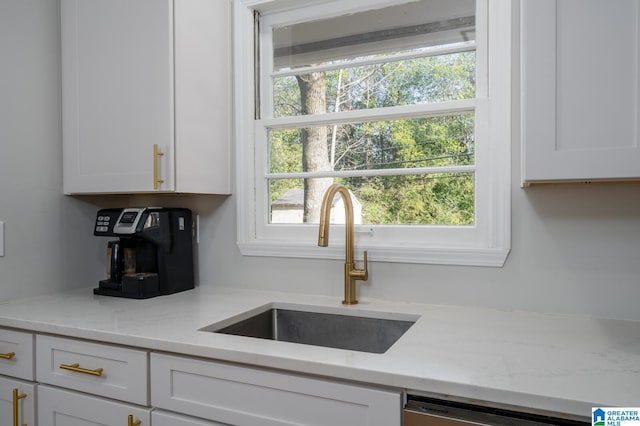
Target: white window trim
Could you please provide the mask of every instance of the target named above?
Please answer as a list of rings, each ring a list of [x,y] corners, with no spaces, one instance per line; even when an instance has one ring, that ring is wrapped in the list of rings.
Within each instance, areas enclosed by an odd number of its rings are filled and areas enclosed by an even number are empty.
[[[370,261],[502,267],[510,250],[511,211],[510,207],[511,174],[510,169],[511,97],[511,4],[510,0],[490,0],[487,16],[477,16],[476,20],[487,19],[492,23],[487,35],[491,52],[488,61],[488,81],[485,88],[480,85],[478,92],[485,91],[489,94],[484,99],[479,96],[474,102],[489,102],[489,107],[475,109],[488,117],[476,116],[476,132],[487,132],[492,144],[485,144],[485,149],[476,152],[476,156],[484,159],[484,166],[476,169],[477,180],[489,183],[483,196],[476,199],[476,222],[482,226],[460,227],[431,227],[430,231],[436,244],[426,241],[422,244],[390,244],[384,241],[384,233],[393,233],[393,227],[375,231],[378,241],[369,240],[370,226],[362,225],[356,229],[356,252],[360,257],[363,249],[368,250]],[[265,13],[310,6],[316,9],[318,19],[330,14],[327,4],[339,2],[343,0],[237,0],[234,5],[235,128],[236,150],[237,242],[242,255],[304,258],[340,259],[344,257],[344,228],[332,224],[331,241],[328,248],[317,247],[317,227],[290,225],[266,225],[264,216],[256,215],[256,197],[265,195],[256,189],[256,173],[263,173],[263,166],[255,163],[256,138],[264,127],[254,125],[254,59],[253,54],[254,32],[254,11]],[[349,5],[353,10],[387,4],[390,0],[350,0]],[[291,239],[286,236],[304,233],[305,239]]]

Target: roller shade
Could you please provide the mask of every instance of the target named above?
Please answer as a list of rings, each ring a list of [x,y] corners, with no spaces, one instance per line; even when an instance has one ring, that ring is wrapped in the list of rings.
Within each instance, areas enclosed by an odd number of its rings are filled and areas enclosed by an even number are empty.
[[[303,67],[397,51],[399,44],[406,50],[475,40],[475,0],[424,0],[394,6],[326,19],[275,28],[273,32],[274,50],[274,70]]]

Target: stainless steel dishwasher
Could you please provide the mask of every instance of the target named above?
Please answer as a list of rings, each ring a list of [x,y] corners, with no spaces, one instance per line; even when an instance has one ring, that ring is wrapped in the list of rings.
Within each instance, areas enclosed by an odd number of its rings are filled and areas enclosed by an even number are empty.
[[[472,425],[483,426],[531,426],[536,425],[577,426],[590,425],[590,423],[581,421],[564,419],[507,410],[467,404],[418,396],[408,395],[403,414],[403,426],[468,426]]]

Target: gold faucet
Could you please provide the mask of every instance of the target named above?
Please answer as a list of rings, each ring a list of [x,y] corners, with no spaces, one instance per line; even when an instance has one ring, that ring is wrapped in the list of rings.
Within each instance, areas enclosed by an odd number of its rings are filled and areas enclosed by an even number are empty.
[[[319,230],[318,245],[324,247],[328,247],[328,236],[332,201],[336,193],[340,193],[345,209],[345,255],[344,276],[345,296],[342,303],[348,305],[357,304],[355,280],[361,280],[365,281],[368,279],[367,260],[367,250],[364,251],[364,269],[360,270],[356,268],[354,257],[354,222],[353,205],[350,194],[347,188],[340,184],[332,184],[327,190],[324,195],[321,209]]]

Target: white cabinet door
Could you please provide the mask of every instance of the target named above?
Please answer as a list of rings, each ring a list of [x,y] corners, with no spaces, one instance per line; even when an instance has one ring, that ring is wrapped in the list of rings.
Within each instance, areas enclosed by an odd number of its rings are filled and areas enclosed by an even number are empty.
[[[140,426],[150,425],[150,409],[131,405],[62,389],[39,385],[38,390],[38,426],[124,426],[140,421]],[[132,422],[128,421],[130,415]]]
[[[231,99],[231,0],[175,0],[174,14],[175,84],[175,161],[175,191],[185,193],[230,194],[230,175]]]
[[[230,0],[62,0],[61,6],[64,192],[68,194],[173,192],[229,194],[230,80]],[[162,155],[154,155],[155,145]]]
[[[34,335],[30,333],[20,332],[2,329],[0,332],[0,374],[27,380],[34,380]]]
[[[523,182],[613,180],[640,179],[639,114],[639,43],[640,3],[636,0],[537,0],[522,2],[522,54]]]
[[[151,416],[153,426],[228,426],[221,423],[218,423],[196,418],[162,411],[154,410]]]
[[[173,2],[169,0],[100,0],[96,1],[62,0],[61,7],[63,98],[63,122],[65,193],[153,191],[153,147],[156,143],[165,154],[161,157],[160,172],[164,181],[162,189],[172,190],[174,186],[172,161],[174,144],[173,36]]]
[[[0,377],[0,425],[11,425],[15,424],[33,426],[35,422],[36,385],[32,383]],[[17,410],[14,410],[14,400],[17,400]]]
[[[148,405],[148,353],[144,351],[65,338],[42,335],[37,335],[36,342],[37,347],[36,360],[36,376],[38,382],[77,390],[142,405]]]
[[[286,425],[311,426],[340,425],[359,426],[399,426],[401,421],[401,401],[400,392],[271,371],[203,360],[151,353],[151,404],[156,407],[234,425],[253,426],[282,426]]]

